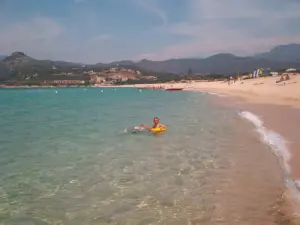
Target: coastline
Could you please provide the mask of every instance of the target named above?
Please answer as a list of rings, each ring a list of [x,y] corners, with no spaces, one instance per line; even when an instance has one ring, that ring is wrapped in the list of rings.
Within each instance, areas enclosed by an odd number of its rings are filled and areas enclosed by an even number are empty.
[[[300,134],[299,127],[300,115],[300,76],[292,76],[290,80],[277,84],[276,82],[280,77],[269,77],[240,81],[229,85],[224,82],[203,82],[183,83],[146,85],[137,85],[133,87],[144,87],[149,88],[162,85],[178,88],[182,88],[186,91],[200,92],[211,95],[216,103],[223,107],[229,107],[238,110],[240,116],[247,121],[260,137],[262,142],[266,144],[270,149],[269,158],[266,158],[266,163],[271,160],[272,154],[276,156],[279,168],[282,172],[281,179],[285,184],[282,191],[282,197],[277,201],[280,207],[275,215],[276,224],[300,224]],[[277,169],[271,172],[276,174]]]
[[[278,166],[283,171],[282,180],[285,184],[285,188],[282,191],[282,197],[279,201],[280,209],[276,215],[276,220],[278,224],[300,224],[300,136],[299,125],[300,117],[300,76],[291,76],[290,80],[278,83],[279,77],[266,77],[239,81],[230,84],[218,81],[210,82],[176,83],[171,84],[139,85],[132,85],[129,87],[143,87],[150,88],[154,86],[169,86],[177,88],[183,88],[187,91],[201,92],[211,95],[217,104],[226,107],[230,107],[238,110],[241,117],[249,122],[257,132],[261,139],[270,148],[270,154],[276,155],[278,162]]]
[[[217,104],[221,107],[229,107],[237,110],[240,116],[245,119],[249,123],[240,122],[245,125],[241,127],[237,125],[240,129],[244,129],[250,132],[250,129],[256,129],[256,133],[253,132],[254,139],[244,146],[243,151],[245,155],[240,155],[237,148],[235,153],[232,149],[232,157],[236,157],[238,164],[228,177],[236,176],[234,184],[226,189],[229,197],[239,198],[239,201],[248,202],[254,201],[258,202],[262,199],[266,199],[265,203],[259,207],[262,211],[267,213],[268,202],[276,202],[274,208],[271,213],[276,220],[276,224],[285,225],[300,224],[299,218],[296,214],[299,210],[299,203],[296,198],[299,191],[291,185],[295,185],[289,181],[299,180],[300,175],[299,171],[300,154],[297,150],[300,145],[299,130],[297,121],[300,121],[300,112],[297,104],[297,100],[290,101],[287,97],[286,93],[275,93],[276,98],[272,97],[273,92],[262,91],[261,96],[259,93],[263,86],[257,86],[258,88],[251,92],[246,88],[253,82],[264,79],[257,79],[254,81],[249,81],[244,90],[239,90],[242,85],[238,84],[234,84],[228,87],[226,83],[214,82],[196,83],[184,84],[180,83],[170,84],[162,84],[165,86],[182,87],[187,91],[201,92],[209,97],[213,104]],[[263,182],[262,175],[254,171],[260,171],[255,169],[251,170],[251,166],[258,158],[261,164],[257,164],[259,169],[266,163],[268,170],[265,174],[270,174],[270,178]],[[284,171],[277,163],[278,158],[284,158],[284,154],[281,144],[286,145],[287,157],[287,164],[291,166],[291,171]],[[255,147],[258,142],[254,142],[260,134],[261,137],[266,134],[266,140],[262,140],[266,145],[266,150],[262,153],[260,149]],[[94,87],[97,88],[108,88],[129,87],[136,88],[157,86],[161,84],[147,85],[139,85],[105,86]],[[246,206],[237,209],[233,200],[232,206],[239,214],[243,214]],[[228,202],[232,201],[232,198],[227,199],[218,199],[222,204],[228,206]],[[65,86],[49,87],[30,86],[29,88],[65,88]],[[243,143],[243,136],[237,132],[236,138]],[[274,140],[272,134],[279,134],[275,138],[275,143],[269,142],[267,140]],[[247,175],[253,173],[254,179],[249,181]],[[248,170],[241,170],[246,163],[249,163]],[[89,86],[81,86],[81,88],[93,88]],[[260,193],[254,193],[261,190],[264,191]],[[269,79],[264,80],[270,81],[275,79]],[[281,187],[277,184],[282,182]],[[279,156],[274,158],[273,154]],[[296,90],[299,86],[296,83]],[[18,88],[27,88],[25,87],[15,87]],[[259,215],[257,218],[259,224]],[[269,149],[271,147],[273,151]]]
[[[278,157],[284,173],[283,177],[286,187],[283,193],[283,197],[280,210],[283,216],[289,218],[289,222],[293,224],[300,224],[300,133],[299,129],[300,113],[300,81],[299,77],[292,77],[290,83],[286,83],[277,87],[275,76],[268,78],[260,78],[246,82],[242,84],[238,83],[229,85],[225,83],[216,82],[206,83],[199,83],[187,85],[186,90],[207,93],[214,97],[213,101],[223,107],[228,107],[236,109],[240,112],[239,115],[253,124],[262,141],[272,149],[272,153]],[[252,85],[255,83],[259,83],[259,85]]]
[[[234,97],[239,97],[248,102],[252,102],[258,104],[288,105],[294,107],[300,108],[300,76],[291,76],[290,80],[276,83],[280,77],[265,77],[253,79],[238,81],[229,85],[223,82],[200,82],[187,85],[186,90],[203,91],[210,92],[214,92],[227,95]]]
[[[0,85],[0,89],[28,89],[45,88],[114,88],[137,87],[139,86],[131,85],[96,85],[98,86],[90,85],[60,85],[56,86],[38,85],[30,85],[32,86],[26,85]]]
[[[252,126],[260,135],[264,142],[272,148],[273,152],[283,163],[283,168],[285,175],[282,179],[286,182],[286,188],[283,192],[283,199],[281,205],[281,212],[284,217],[288,217],[291,223],[278,223],[281,224],[300,224],[300,133],[299,129],[300,113],[300,77],[294,76],[288,81],[279,85],[275,82],[279,77],[272,77],[260,78],[249,80],[239,81],[233,84],[228,84],[220,81],[214,82],[177,83],[161,84],[143,84],[115,86],[81,86],[87,88],[118,88],[127,87],[138,88],[145,87],[150,88],[154,86],[165,86],[180,87],[187,91],[201,92],[211,95],[216,104],[219,104],[224,107],[231,107],[245,114],[240,114],[244,119],[248,119]],[[66,86],[17,86],[3,87],[1,88],[65,88]],[[274,135],[278,138],[274,141],[267,135]],[[263,129],[263,131],[268,133],[260,133],[258,129]],[[69,87],[79,87],[77,86],[67,86]]]
[[[213,82],[204,86],[202,83],[189,86],[185,90],[192,91],[206,92],[216,96],[222,97],[222,100],[218,101],[222,105],[236,108],[242,111],[249,111],[261,118],[266,127],[279,133],[289,143],[286,143],[289,149],[293,149],[291,153],[293,156],[291,160],[291,167],[295,167],[299,164],[292,161],[294,157],[298,159],[297,161],[300,162],[300,154],[296,149],[299,149],[300,145],[300,136],[299,127],[297,121],[300,121],[300,77],[295,77],[290,81],[295,82],[293,87],[286,85],[287,86],[277,87],[273,82],[276,80],[273,76],[269,78],[261,78],[249,81],[249,83],[242,86],[239,84],[234,84],[230,85]],[[291,168],[291,174],[294,180],[300,180],[300,168],[294,170]],[[262,85],[254,88],[250,86],[257,81],[262,81]]]
[[[299,184],[300,172],[300,157],[299,148],[300,146],[299,127],[295,121],[300,121],[300,109],[291,107],[292,106],[270,104],[266,104],[250,102],[239,97],[227,97],[225,102],[223,96],[213,95],[213,103],[221,106],[222,107],[229,107],[237,110],[240,116],[252,125],[253,128],[260,137],[261,141],[270,147],[270,152],[278,158],[278,166],[283,170],[282,179],[286,185],[282,195],[281,208],[280,212],[291,220],[293,224],[300,224],[300,188]]]

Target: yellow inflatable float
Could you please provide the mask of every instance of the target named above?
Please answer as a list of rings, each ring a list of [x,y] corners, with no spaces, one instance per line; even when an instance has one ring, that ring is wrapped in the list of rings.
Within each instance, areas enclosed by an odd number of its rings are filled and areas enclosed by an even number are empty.
[[[151,128],[150,131],[154,133],[163,132],[167,131],[166,130],[166,127],[159,127],[155,128]]]

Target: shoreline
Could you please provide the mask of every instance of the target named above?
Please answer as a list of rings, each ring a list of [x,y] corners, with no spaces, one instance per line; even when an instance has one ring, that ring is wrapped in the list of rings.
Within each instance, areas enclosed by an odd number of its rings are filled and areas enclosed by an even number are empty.
[[[190,86],[185,89],[188,91],[204,92],[221,98],[223,100],[217,101],[223,105],[239,109],[241,111],[247,111],[255,114],[258,118],[252,118],[256,124],[260,118],[261,126],[265,126],[269,129],[277,132],[286,140],[288,148],[292,156],[296,156],[298,162],[300,162],[300,154],[297,150],[300,146],[300,135],[299,126],[297,126],[297,121],[300,121],[300,77],[295,77],[292,79],[294,82],[299,80],[299,83],[295,83],[293,87],[288,86],[280,87],[280,90],[276,85],[271,86],[271,82],[275,80],[273,76],[269,78],[259,78],[255,81],[251,80],[244,90],[242,90],[240,84],[232,84],[233,87],[218,83],[211,84],[203,87],[203,84]],[[300,180],[300,167],[293,171],[293,168],[298,164],[292,161],[295,157],[291,157],[291,173],[294,180]],[[257,80],[264,81],[265,87],[262,85],[256,88],[251,87]]]
[[[300,156],[298,151],[300,144],[299,138],[295,130],[299,130],[290,118],[296,118],[300,119],[300,110],[287,106],[255,104],[255,103],[244,102],[238,105],[232,105],[228,107],[237,108],[240,116],[251,124],[263,143],[270,147],[271,153],[277,157],[279,165],[283,172],[282,178],[285,184],[285,188],[283,191],[283,205],[284,207],[282,211],[296,224],[300,224],[300,188],[299,184],[300,170],[299,166]],[[274,112],[278,112],[275,115]]]
[[[239,97],[248,102],[252,103],[261,104],[284,105],[300,108],[300,76],[292,76],[290,80],[277,83],[279,77],[265,77],[248,80],[238,81],[229,85],[223,82],[201,82],[187,85],[186,90],[213,92],[220,94],[224,94],[233,97]]]
[[[289,220],[289,224],[300,224],[300,151],[300,133],[298,123],[295,121],[300,121],[300,114],[299,103],[297,99],[290,101],[282,95],[274,101],[274,97],[262,95],[259,101],[256,101],[256,94],[250,93],[246,91],[243,92],[226,90],[215,88],[210,88],[192,87],[185,90],[210,94],[216,103],[223,107],[229,107],[238,110],[240,116],[245,119],[254,126],[255,131],[259,134],[261,141],[267,145],[272,149],[272,153],[279,159],[280,166],[284,173],[283,179],[285,183],[285,188],[283,192],[281,207],[280,213],[281,213],[283,217]]]
[[[220,81],[212,82],[197,82],[185,84],[181,83],[168,84],[142,85],[137,85],[132,87],[149,87],[163,85],[182,88],[186,91],[200,92],[211,95],[221,106],[229,107],[238,110],[241,117],[249,122],[254,128],[260,137],[262,142],[271,148],[271,154],[275,155],[280,165],[278,165],[283,172],[282,180],[285,184],[282,197],[281,205],[281,209],[278,213],[281,218],[279,224],[300,224],[300,129],[297,121],[300,121],[300,76],[291,76],[290,80],[277,83],[279,77],[265,77],[241,81],[229,84]]]
[[[300,133],[299,129],[300,113],[300,77],[296,76],[281,85],[277,85],[276,81],[279,77],[269,77],[243,81],[243,83],[238,82],[230,85],[226,83],[216,82],[200,82],[185,84],[186,83],[162,84],[145,84],[112,86],[82,86],[82,88],[122,88],[127,87],[135,88],[159,86],[162,85],[176,87],[183,87],[185,91],[201,92],[209,94],[216,102],[222,106],[236,109],[240,112],[240,116],[249,122],[260,136],[263,142],[271,148],[274,155],[276,155],[283,164],[282,168],[286,175],[282,178],[285,182],[286,187],[283,193],[282,213],[292,221],[292,224],[300,224]],[[14,87],[3,87],[6,88],[66,88],[66,86],[60,86],[56,87],[50,86],[18,86]],[[285,225],[291,223],[281,223]]]
[[[242,85],[238,84],[233,84],[227,87],[227,83],[211,82],[210,83],[172,84],[164,84],[164,85],[176,87],[183,87],[187,91],[198,92],[209,95],[212,101],[222,107],[227,107],[236,109],[240,117],[248,121],[247,129],[252,127],[261,138],[262,142],[271,148],[270,154],[276,155],[279,160],[284,163],[282,169],[278,164],[278,168],[273,167],[272,174],[282,177],[282,181],[284,184],[282,198],[279,202],[280,208],[276,214],[277,218],[277,224],[282,225],[300,224],[300,153],[298,150],[300,146],[300,136],[299,127],[297,121],[300,121],[300,104],[298,101],[297,89],[299,83],[295,86],[296,91],[292,91],[288,90],[288,94],[283,92],[275,93],[276,89],[268,93],[265,89],[259,94],[263,86],[257,86],[258,88],[254,90],[248,89],[246,85],[244,90],[240,90]],[[150,87],[157,86],[161,84],[141,85],[103,86],[93,88],[123,88],[127,87],[131,88]],[[12,88],[70,88],[79,86],[60,86],[54,87],[49,86],[45,87],[38,86],[20,87],[9,87]],[[242,187],[248,181],[244,175],[239,175],[244,179],[240,179]],[[279,89],[280,91],[289,89],[289,85]],[[251,143],[248,144],[246,150],[251,151]],[[261,157],[257,149],[254,156]],[[295,99],[288,99],[291,94],[295,95]],[[272,192],[272,183],[270,183],[270,189],[264,190]],[[92,88],[92,86],[82,86],[78,88]],[[275,79],[261,78],[269,81],[271,81]],[[269,160],[268,155],[265,156],[264,160]],[[244,157],[245,162],[250,158]],[[295,188],[299,182],[299,189]],[[248,81],[250,87],[252,81]],[[277,175],[283,171],[283,175]],[[254,199],[246,198],[250,201]],[[275,159],[270,159],[271,162]]]

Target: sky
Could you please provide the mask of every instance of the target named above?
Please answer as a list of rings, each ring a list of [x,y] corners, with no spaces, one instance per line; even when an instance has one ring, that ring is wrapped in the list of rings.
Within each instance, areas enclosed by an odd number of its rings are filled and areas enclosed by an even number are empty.
[[[21,51],[32,57],[39,59],[61,60],[84,63],[108,62],[122,60],[139,60],[143,59],[156,60],[164,60],[172,58],[205,57],[219,53],[230,53],[238,55],[249,55],[270,50],[274,46],[283,44],[300,43],[300,0],[25,0],[0,0],[0,54],[8,55],[15,51]]]

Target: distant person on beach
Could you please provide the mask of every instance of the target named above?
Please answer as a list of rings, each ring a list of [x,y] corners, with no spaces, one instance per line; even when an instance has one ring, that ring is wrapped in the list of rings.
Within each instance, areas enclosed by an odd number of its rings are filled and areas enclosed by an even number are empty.
[[[289,74],[286,74],[285,76],[285,80],[290,80]]]
[[[279,80],[276,81],[276,83],[279,83],[285,81],[290,80],[290,78],[288,74],[282,74]]]
[[[235,84],[238,80],[238,76],[234,76],[234,82]]]
[[[154,117],[153,121],[153,125],[154,126],[150,127],[146,125],[140,125],[143,127],[149,130],[151,130],[153,128],[165,128],[166,126],[162,124],[158,123],[160,122],[160,119],[158,117]]]

